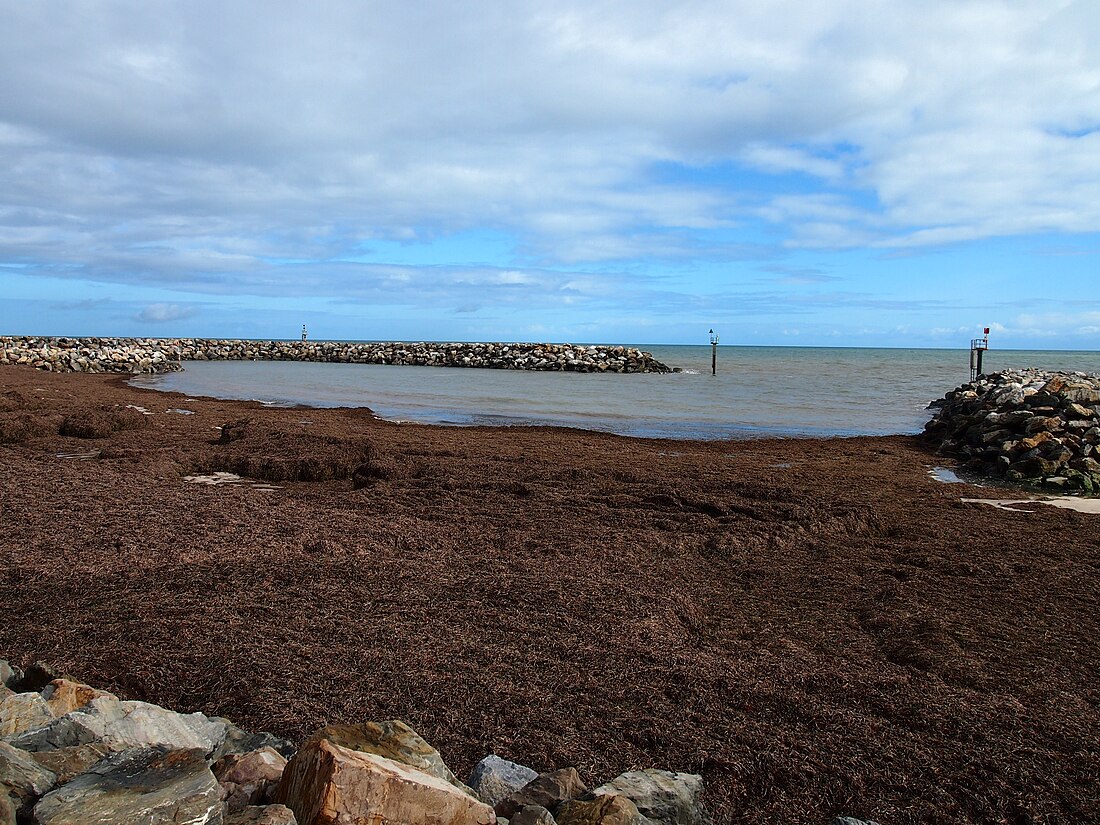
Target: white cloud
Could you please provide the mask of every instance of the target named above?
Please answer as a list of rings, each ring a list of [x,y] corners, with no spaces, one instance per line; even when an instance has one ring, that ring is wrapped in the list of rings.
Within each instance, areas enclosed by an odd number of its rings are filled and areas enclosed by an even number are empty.
[[[192,307],[185,307],[174,304],[157,303],[148,305],[137,314],[134,319],[138,321],[158,323],[174,321],[189,318],[196,314],[196,309]]]

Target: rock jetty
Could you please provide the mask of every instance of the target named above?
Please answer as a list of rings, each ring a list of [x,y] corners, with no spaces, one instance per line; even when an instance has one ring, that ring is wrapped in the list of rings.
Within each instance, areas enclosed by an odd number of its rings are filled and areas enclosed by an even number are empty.
[[[185,361],[294,361],[455,367],[595,373],[665,373],[678,371],[653,358],[649,352],[626,346],[516,343],[487,343],[272,341],[197,339],[21,337],[0,337],[0,364],[23,364],[55,372],[132,373],[161,373],[180,370]]]
[[[574,767],[542,773],[491,754],[480,761],[464,784],[448,768],[437,750],[401,721],[324,726],[298,747],[271,734],[245,732],[224,718],[177,713],[146,702],[128,701],[56,673],[49,666],[37,663],[25,671],[0,661],[0,825],[100,825],[104,823],[239,825],[331,825],[587,825],[706,825],[708,819],[701,802],[702,780],[699,775],[652,769],[628,771],[590,790]]]
[[[961,458],[969,469],[1055,491],[1076,491],[1089,495],[1100,494],[1100,375],[1077,372],[1054,372],[1026,369],[1005,371],[981,376],[972,383],[964,384],[929,406],[937,411],[925,427],[925,436],[938,446],[938,453]]]

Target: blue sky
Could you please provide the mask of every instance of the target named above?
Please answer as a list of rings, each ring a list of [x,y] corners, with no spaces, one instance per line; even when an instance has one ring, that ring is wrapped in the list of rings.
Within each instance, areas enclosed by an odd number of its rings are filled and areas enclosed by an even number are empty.
[[[703,344],[713,326],[729,344],[962,346],[990,325],[993,347],[1100,349],[1100,14],[1087,2],[792,0],[773,2],[417,2],[34,2],[0,0],[0,334],[295,337],[305,323],[314,337],[340,339],[559,340]]]

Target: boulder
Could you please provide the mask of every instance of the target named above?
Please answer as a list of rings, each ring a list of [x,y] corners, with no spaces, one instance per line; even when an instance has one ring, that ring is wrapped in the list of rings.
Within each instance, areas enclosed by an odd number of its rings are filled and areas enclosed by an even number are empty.
[[[557,825],[643,825],[642,817],[637,807],[625,796],[614,794],[606,794],[589,798],[568,800],[562,803],[558,810],[556,817]]]
[[[297,825],[297,821],[292,811],[288,808],[279,804],[262,806],[250,806],[241,811],[230,813],[224,818],[224,825]]]
[[[575,768],[565,768],[541,774],[518,791],[508,796],[494,806],[498,816],[510,818],[517,812],[530,805],[539,805],[553,812],[564,801],[576,798],[586,793],[587,789]]]
[[[243,755],[265,747],[270,747],[287,759],[296,751],[295,746],[288,740],[276,736],[268,732],[249,732],[238,727],[228,720],[221,717],[210,717],[213,721],[225,723],[227,729],[225,737],[210,758],[213,763],[228,755],[235,754]]]
[[[51,723],[55,718],[47,703],[38,692],[10,694],[0,701],[0,738],[10,740],[25,732],[40,728]]]
[[[0,686],[8,686],[17,682],[22,679],[22,671],[5,660],[0,660]]]
[[[180,825],[186,823],[221,825],[223,818],[220,788],[206,764],[203,752],[199,750],[177,750],[164,746],[136,748],[115,753],[102,760],[87,772],[43,797],[33,809],[38,825],[102,825],[106,823],[141,823],[145,825]]]
[[[244,755],[233,754],[225,757],[213,766],[214,774],[225,790],[226,805],[230,812],[238,812],[249,806],[254,806],[273,801],[276,788],[288,761],[273,748],[265,747]]]
[[[51,681],[42,691],[42,696],[46,701],[54,717],[60,717],[72,711],[86,706],[93,700],[102,696],[107,696],[118,699],[111,694],[91,687],[85,684],[62,678]]]
[[[342,748],[377,755],[417,769],[450,783],[466,793],[474,793],[467,786],[459,781],[446,765],[438,751],[417,734],[411,727],[398,719],[380,722],[369,722],[357,725],[329,725],[312,734],[302,745],[302,749],[321,740],[327,741]]]
[[[525,807],[518,812],[509,820],[502,820],[510,825],[557,825],[553,816],[546,808],[536,805],[531,805]]]
[[[106,745],[99,743],[86,744],[46,751],[30,752],[30,756],[41,766],[57,774],[58,784],[63,784],[87,770],[112,752]]]
[[[525,766],[501,758],[495,755],[489,755],[479,761],[470,774],[468,784],[484,802],[494,806],[505,798],[523,787],[538,776],[537,772]]]
[[[313,736],[309,739],[289,762],[279,787],[277,798],[294,812],[299,825],[328,825],[339,822],[343,825],[406,825],[497,825],[493,809],[444,779],[378,754],[342,747],[325,738]]]
[[[57,780],[56,774],[38,765],[29,754],[0,741],[0,797],[9,798],[13,812],[12,816],[28,814],[37,799],[54,787]]]
[[[114,751],[122,751],[136,747],[162,745],[175,750],[198,749],[208,756],[221,744],[226,732],[226,722],[211,719],[200,713],[180,714],[148,703],[136,701],[122,701],[108,695],[95,698],[86,706],[55,720],[47,726],[33,730],[11,740],[15,746],[32,751],[52,750],[100,741]]]
[[[632,801],[644,817],[662,825],[702,825],[707,821],[699,800],[703,785],[702,777],[696,774],[678,773],[654,769],[626,772],[593,790],[593,795],[622,795]]]
[[[0,825],[17,825],[16,820],[16,806],[12,797],[7,793],[0,789]]]
[[[829,825],[880,825],[877,822],[868,820],[862,820],[846,816],[838,816]]]

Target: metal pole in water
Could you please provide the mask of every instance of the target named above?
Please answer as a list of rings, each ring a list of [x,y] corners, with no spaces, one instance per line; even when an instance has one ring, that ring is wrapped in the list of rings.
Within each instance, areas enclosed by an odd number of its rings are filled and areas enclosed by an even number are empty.
[[[710,342],[712,349],[712,375],[716,375],[716,356],[719,337],[712,328],[709,330],[710,336]]]
[[[984,328],[984,334],[983,338],[972,339],[970,351],[970,380],[974,381],[978,376],[983,374],[983,359],[984,353],[988,348],[988,341],[990,328]]]

